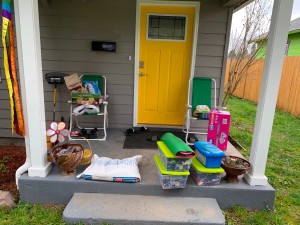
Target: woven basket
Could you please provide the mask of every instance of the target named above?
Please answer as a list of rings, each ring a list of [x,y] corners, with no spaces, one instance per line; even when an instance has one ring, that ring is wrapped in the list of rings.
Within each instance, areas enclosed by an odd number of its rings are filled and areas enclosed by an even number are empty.
[[[59,144],[53,147],[50,154],[53,161],[60,167],[62,171],[62,175],[66,176],[69,175],[74,175],[76,172],[76,168],[80,163],[83,157],[84,153],[84,149],[82,145],[80,144],[75,144],[68,143],[64,144]],[[72,146],[76,149],[70,153],[65,154],[61,154],[63,150],[70,149]]]

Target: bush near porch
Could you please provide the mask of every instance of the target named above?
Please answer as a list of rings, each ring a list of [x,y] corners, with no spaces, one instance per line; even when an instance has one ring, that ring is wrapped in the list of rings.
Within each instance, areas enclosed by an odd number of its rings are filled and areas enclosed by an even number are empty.
[[[273,129],[266,171],[266,175],[269,179],[270,184],[276,189],[275,210],[266,209],[261,211],[250,211],[237,206],[230,210],[224,211],[228,225],[277,225],[300,224],[300,194],[297,188],[298,181],[300,180],[300,174],[298,171],[300,167],[300,119],[289,114],[277,110],[275,116]],[[10,213],[0,209],[0,224],[64,224],[61,215],[64,207],[61,206],[19,204]],[[256,104],[245,100],[234,98],[229,101],[228,107],[232,115],[231,136],[239,142],[246,150],[240,149],[241,153],[248,158],[250,153],[251,143],[256,111]]]

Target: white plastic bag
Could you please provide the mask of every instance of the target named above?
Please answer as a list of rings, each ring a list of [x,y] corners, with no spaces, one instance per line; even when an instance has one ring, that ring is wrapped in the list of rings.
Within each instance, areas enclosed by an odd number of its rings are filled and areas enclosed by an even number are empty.
[[[84,170],[85,171],[76,177],[78,178],[83,177],[84,179],[91,180],[97,180],[117,182],[126,182],[135,183],[141,181],[141,174],[140,176],[138,165],[142,161],[142,156],[138,155],[130,158],[118,159],[113,159],[105,157],[99,157],[98,155],[94,154],[91,161],[91,165]]]

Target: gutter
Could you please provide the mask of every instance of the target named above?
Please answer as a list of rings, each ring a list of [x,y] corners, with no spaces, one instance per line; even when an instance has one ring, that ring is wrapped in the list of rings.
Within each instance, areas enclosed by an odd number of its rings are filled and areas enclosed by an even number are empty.
[[[30,157],[27,156],[25,162],[22,166],[18,168],[15,174],[16,184],[18,191],[19,189],[18,180],[22,174],[23,174],[28,171],[28,170],[31,166],[31,161]]]

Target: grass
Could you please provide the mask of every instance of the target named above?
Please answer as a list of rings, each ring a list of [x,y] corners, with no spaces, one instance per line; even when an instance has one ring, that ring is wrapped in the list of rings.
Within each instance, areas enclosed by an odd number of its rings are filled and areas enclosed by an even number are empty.
[[[47,205],[37,205],[25,204],[19,203],[15,208],[10,211],[7,211],[3,209],[0,210],[0,219],[1,217],[0,224],[3,225],[26,225],[30,224],[34,225],[47,224],[51,225],[51,224],[55,225],[64,224],[62,220],[62,216],[63,207],[61,206]]]
[[[228,225],[289,225],[300,224],[300,194],[297,183],[300,179],[299,167],[300,169],[300,119],[289,114],[277,110],[275,116],[266,170],[266,174],[270,183],[276,190],[275,206],[273,210],[268,209],[257,211],[250,211],[238,206],[233,207],[233,209],[224,211]],[[62,220],[62,216],[63,206],[58,206],[20,204],[10,212],[0,210],[0,224],[64,224]],[[256,111],[256,104],[236,98],[229,100],[228,107],[232,116],[231,129],[230,134],[247,150],[241,150],[241,153],[248,158],[250,154],[251,144]]]
[[[57,225],[65,225],[62,218],[62,214],[64,207],[63,205],[49,205],[29,204],[19,203],[15,208],[9,211],[0,207],[0,225]],[[111,225],[113,224],[103,222],[101,225]],[[77,223],[77,225],[84,225],[81,223]]]
[[[275,188],[276,192],[275,206],[274,210],[254,211],[248,211],[238,206],[229,211],[225,211],[228,224],[275,224],[277,225],[300,224],[300,195],[297,184],[300,179],[300,175],[299,171],[300,165],[300,119],[282,111],[276,110],[273,127],[266,170],[266,175],[270,184]],[[228,107],[232,116],[232,120],[230,133],[232,137],[238,141],[246,150],[241,150],[241,153],[248,158],[250,154],[251,144],[256,112],[256,104],[236,98],[229,100]]]

